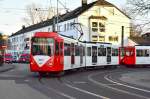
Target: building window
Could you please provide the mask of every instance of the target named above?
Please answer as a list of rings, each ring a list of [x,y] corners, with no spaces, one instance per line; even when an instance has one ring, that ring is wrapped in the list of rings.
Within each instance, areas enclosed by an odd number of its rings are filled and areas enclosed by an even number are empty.
[[[101,32],[105,32],[105,25],[100,22],[99,25],[99,31]]]
[[[105,32],[105,25],[103,23],[99,22],[92,22],[92,31],[95,32]]]
[[[92,36],[92,41],[96,42],[97,40],[98,42],[98,37],[95,35]]]
[[[118,43],[118,36],[109,36],[109,41],[113,41],[113,42],[117,41]]]
[[[92,22],[92,31],[94,32],[98,32],[98,23],[96,22]]]
[[[64,26],[64,31],[66,31],[66,27],[67,28],[65,23]]]
[[[24,41],[29,41],[31,39],[29,38],[25,38]]]
[[[105,41],[105,37],[103,36],[99,36],[99,40],[100,42],[104,42]]]
[[[70,30],[70,25],[71,24],[67,23],[67,30]]]
[[[74,29],[73,28],[73,22],[71,22],[70,25],[70,30]]]
[[[58,31],[61,31],[61,25],[58,26]]]

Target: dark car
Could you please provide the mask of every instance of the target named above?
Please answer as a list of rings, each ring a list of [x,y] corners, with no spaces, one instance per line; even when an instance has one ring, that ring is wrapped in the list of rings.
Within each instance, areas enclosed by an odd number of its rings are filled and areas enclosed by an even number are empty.
[[[18,60],[19,63],[29,63],[30,59],[30,54],[21,54],[20,58]]]

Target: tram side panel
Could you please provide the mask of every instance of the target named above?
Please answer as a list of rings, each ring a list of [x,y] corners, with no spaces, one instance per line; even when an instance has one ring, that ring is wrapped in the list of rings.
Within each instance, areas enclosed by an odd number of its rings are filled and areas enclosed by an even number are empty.
[[[135,46],[136,52],[135,50],[136,54],[136,65],[149,65],[150,63],[150,46]]]
[[[109,65],[107,63],[107,49],[105,49],[109,46],[107,45],[100,45],[98,48],[98,65],[103,66]]]
[[[83,43],[79,42],[77,43],[75,43],[75,49],[74,47],[75,51],[75,61],[74,68],[80,68],[85,67],[85,45]]]
[[[111,46],[113,45],[109,44],[104,44],[98,43],[94,44],[90,43],[87,43],[86,46],[86,66],[90,67],[91,66],[103,66],[114,65],[118,65],[118,57],[117,55],[113,57],[112,58],[111,50]],[[107,50],[108,49],[110,50]]]
[[[85,65],[85,52],[84,50],[85,48],[83,44],[79,42],[80,43],[76,43],[76,41],[71,39],[65,38],[64,41],[65,39],[64,46],[64,70],[68,70],[78,68],[84,67]]]

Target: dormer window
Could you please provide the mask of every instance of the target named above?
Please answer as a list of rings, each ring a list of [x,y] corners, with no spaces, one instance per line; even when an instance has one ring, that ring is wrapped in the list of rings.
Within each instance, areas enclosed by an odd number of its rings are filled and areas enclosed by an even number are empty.
[[[103,23],[99,22],[92,22],[92,31],[95,32],[105,32],[105,25]]]
[[[92,31],[94,32],[98,32],[98,22],[92,22]]]
[[[99,31],[101,32],[105,32],[105,25],[103,23],[99,22]]]

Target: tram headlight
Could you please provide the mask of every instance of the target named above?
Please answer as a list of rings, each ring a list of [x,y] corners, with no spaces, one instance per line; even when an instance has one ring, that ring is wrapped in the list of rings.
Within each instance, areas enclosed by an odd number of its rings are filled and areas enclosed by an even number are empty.
[[[32,65],[33,65],[33,62],[29,63]]]
[[[53,64],[53,59],[51,59],[48,64],[48,66],[52,66]]]
[[[53,65],[51,61],[50,63],[47,64],[50,66],[52,66]]]

